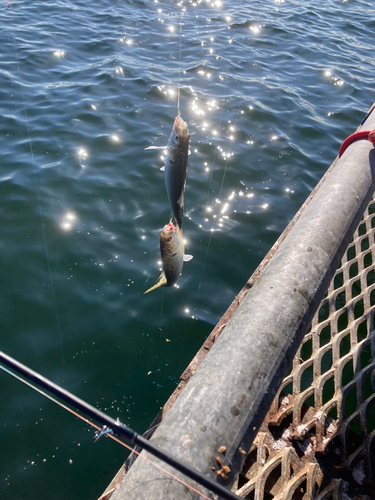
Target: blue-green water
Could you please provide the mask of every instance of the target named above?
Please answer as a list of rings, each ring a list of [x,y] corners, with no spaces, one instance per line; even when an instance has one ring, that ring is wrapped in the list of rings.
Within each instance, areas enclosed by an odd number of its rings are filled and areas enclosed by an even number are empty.
[[[118,1],[84,2],[80,1],[12,2],[10,12],[4,2],[0,17],[0,125],[1,156],[0,177],[1,263],[0,330],[2,350],[142,433],[176,386],[178,378],[228,306],[333,160],[343,139],[354,131],[375,98],[373,37],[375,18],[371,0],[323,1],[184,2],[160,1]],[[96,499],[126,458],[126,450],[105,437],[93,445],[93,430],[3,372],[0,376],[0,498],[5,499]],[[142,294],[159,277],[159,234],[171,217],[161,171],[163,151],[144,148],[166,145],[177,109],[177,86],[181,86],[181,114],[190,126],[191,142],[185,202],[184,231],[188,250],[195,258],[185,266],[177,287]]]

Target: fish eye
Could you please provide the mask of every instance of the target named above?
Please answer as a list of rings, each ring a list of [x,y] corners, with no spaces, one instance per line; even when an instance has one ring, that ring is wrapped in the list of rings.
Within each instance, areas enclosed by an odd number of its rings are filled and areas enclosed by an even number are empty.
[[[179,141],[179,137],[177,134],[175,137],[175,141]]]

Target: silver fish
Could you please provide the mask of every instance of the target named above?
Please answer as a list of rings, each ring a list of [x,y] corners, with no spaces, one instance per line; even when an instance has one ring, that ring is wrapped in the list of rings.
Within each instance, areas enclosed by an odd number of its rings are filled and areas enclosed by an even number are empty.
[[[189,146],[189,134],[187,124],[180,116],[176,116],[167,147],[167,155],[164,168],[164,176],[166,189],[173,215],[177,224],[181,229],[183,216],[184,200],[184,195],[188,162]]]
[[[160,247],[163,270],[158,280],[158,282],[144,293],[147,293],[159,287],[164,286],[168,287],[173,285],[181,274],[184,260],[186,262],[194,258],[190,255],[185,255],[182,231],[178,226],[175,227],[171,221],[170,223],[164,226],[160,238]]]

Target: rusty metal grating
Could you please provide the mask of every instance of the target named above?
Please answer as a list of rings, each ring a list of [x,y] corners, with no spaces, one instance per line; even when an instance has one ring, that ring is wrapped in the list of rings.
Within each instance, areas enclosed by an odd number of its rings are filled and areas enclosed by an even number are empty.
[[[375,332],[374,328],[375,302],[375,243],[374,239],[375,217],[375,198],[369,204],[337,271],[304,339],[293,361],[290,373],[284,380],[264,422],[248,454],[241,474],[233,489],[240,497],[261,500],[308,500],[329,500],[370,499],[375,497]]]

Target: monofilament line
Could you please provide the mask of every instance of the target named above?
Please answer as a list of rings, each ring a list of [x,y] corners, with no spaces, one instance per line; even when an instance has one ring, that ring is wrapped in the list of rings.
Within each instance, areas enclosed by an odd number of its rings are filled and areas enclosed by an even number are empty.
[[[56,298],[56,294],[51,270],[49,254],[46,235],[45,232],[45,226],[41,202],[39,186],[37,174],[35,170],[35,163],[30,129],[25,95],[23,90],[23,86],[21,72],[19,62],[17,46],[15,36],[13,21],[11,17],[11,22],[12,28],[14,49],[18,72],[19,80],[19,84],[21,92],[28,138],[31,157],[31,164],[32,166],[36,192],[41,226],[45,251],[50,285],[52,294],[52,298],[55,315],[57,329],[58,331],[63,362],[65,365],[65,360],[63,343],[59,317]],[[8,11],[11,11],[10,7]]]
[[[181,15],[180,20],[179,41],[179,79],[177,93],[177,106],[178,116],[180,116],[180,101],[181,81],[181,63],[182,43],[182,22],[183,18],[184,10],[182,2],[181,3]]]
[[[200,279],[198,287],[198,294],[200,293],[203,277],[207,261],[209,249],[210,248],[213,231],[213,224],[210,232],[209,239],[206,249],[205,257],[202,270]],[[208,206],[209,196],[210,191],[212,182],[213,174],[215,167],[217,153],[217,149],[215,149],[213,160],[213,164],[211,170],[208,189],[207,191],[206,202],[206,206]],[[221,110],[219,124],[219,136],[220,138],[220,134],[222,119],[224,103],[224,98],[221,103]]]
[[[99,438],[105,427],[108,431],[104,434],[137,454],[139,453],[124,442],[123,439],[137,445],[205,488],[227,500],[239,500],[239,497],[219,483],[203,475],[196,469],[155,445],[118,420],[114,419],[100,410],[74,395],[11,357],[0,351],[0,368],[4,371],[38,392],[45,397],[93,427],[100,433],[94,437],[94,442]],[[211,499],[186,482],[153,461],[142,455],[138,456],[183,485],[207,500]],[[101,424],[102,428],[95,424],[91,420]],[[116,438],[113,434],[117,435],[120,439]]]
[[[200,293],[202,282],[207,260],[212,238],[212,234],[214,230],[215,220],[217,215],[218,207],[218,203],[216,203],[213,219],[208,242],[203,266],[201,276],[198,287],[198,293]],[[219,191],[218,200],[220,201],[222,193],[229,160],[232,153],[233,144],[230,142],[229,152],[228,156],[227,156],[223,173],[220,187]],[[244,81],[243,80],[241,95],[243,95],[246,81],[246,78],[248,74],[250,63],[249,59],[246,66]],[[238,121],[240,105],[241,105],[241,99],[237,107],[237,108],[234,126],[236,130]],[[210,177],[206,203],[208,204],[209,193],[212,179],[214,165],[213,166]],[[220,118],[220,124],[219,129],[220,131],[223,108],[222,107]],[[216,150],[214,156],[214,164],[216,159]],[[223,106],[224,99],[221,105]]]

